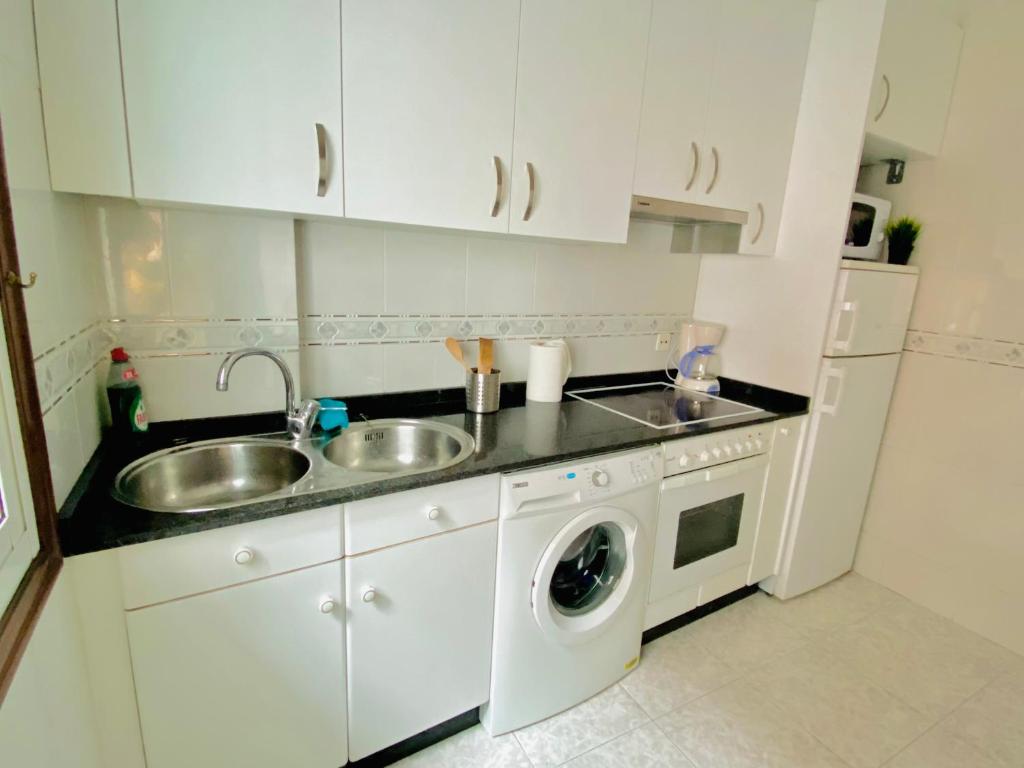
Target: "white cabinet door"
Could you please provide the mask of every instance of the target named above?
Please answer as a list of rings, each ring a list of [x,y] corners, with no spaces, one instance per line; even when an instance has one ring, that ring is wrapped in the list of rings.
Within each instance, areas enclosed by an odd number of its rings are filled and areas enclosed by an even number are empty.
[[[55,0],[34,0],[34,8],[41,93],[45,119],[46,143],[52,189],[57,191],[131,198],[132,192],[122,86],[116,3],[111,0],[76,0],[72,3]]]
[[[705,132],[715,52],[719,0],[654,0],[653,7],[633,191],[638,195],[687,202],[700,202],[704,194],[701,171],[707,169],[710,158],[710,147],[705,145]]]
[[[650,0],[522,0],[509,230],[519,234],[622,243],[626,242],[651,9]]]
[[[246,584],[128,612],[127,624],[148,768],[221,768],[225,766],[335,768],[347,761],[342,564],[337,561]],[[334,610],[326,612],[325,600],[334,600]]]
[[[798,451],[806,417],[800,416],[776,422],[767,477],[757,530],[753,556],[746,583],[751,584],[761,581],[776,573],[791,491],[795,484],[795,474]]]
[[[902,350],[913,303],[918,278],[916,274],[908,274],[851,269],[841,269],[825,349],[826,356],[857,356],[896,353]]]
[[[136,198],[314,214],[342,215],[340,7],[337,0],[308,0],[299,7],[274,0],[118,0],[127,120]]]
[[[963,32],[932,0],[889,0],[881,39],[872,100],[867,122],[868,140],[864,149],[869,158],[936,156],[940,151],[958,68]]]
[[[823,363],[808,433],[799,486],[781,569],[774,588],[776,596],[787,598],[807,592],[849,571],[852,566],[900,358],[899,354],[856,358],[826,359]]]
[[[349,716],[349,748],[351,760],[359,759],[482,704],[488,698],[495,573],[497,523],[491,522],[346,559],[348,624]]]
[[[815,4],[809,0],[774,0],[766,3],[749,0],[721,0],[719,11],[717,47],[706,137],[709,158],[701,178],[706,204],[747,211],[750,219],[741,236],[740,253],[769,254],[774,252],[800,100]]]
[[[342,4],[342,34],[346,215],[353,218],[467,229],[507,232],[508,225],[508,194],[515,98],[519,0],[439,0],[427,3],[411,3],[400,0],[344,0]]]

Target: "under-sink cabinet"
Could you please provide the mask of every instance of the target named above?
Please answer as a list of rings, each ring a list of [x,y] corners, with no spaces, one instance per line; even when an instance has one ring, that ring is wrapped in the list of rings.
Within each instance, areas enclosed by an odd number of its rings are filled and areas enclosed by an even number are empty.
[[[337,506],[121,548],[117,553],[141,729],[148,768],[221,768],[230,764],[258,768],[301,765],[311,768],[336,768],[347,760],[344,580],[341,507]]]
[[[351,503],[346,508],[347,552],[345,562],[348,617],[347,627],[349,758],[359,759],[485,703],[488,698],[497,542],[498,476],[488,476]]]

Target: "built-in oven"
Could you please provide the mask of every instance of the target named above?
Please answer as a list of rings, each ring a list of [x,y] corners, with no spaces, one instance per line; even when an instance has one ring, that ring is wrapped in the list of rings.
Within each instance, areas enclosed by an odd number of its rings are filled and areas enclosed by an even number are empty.
[[[652,626],[745,585],[753,550],[765,483],[772,428],[760,426],[664,443],[666,475],[662,481],[647,625]]]

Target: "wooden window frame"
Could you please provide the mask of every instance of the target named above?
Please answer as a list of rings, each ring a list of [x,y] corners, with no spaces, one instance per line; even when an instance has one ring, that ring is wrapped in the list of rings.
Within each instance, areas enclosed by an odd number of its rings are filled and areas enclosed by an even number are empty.
[[[17,253],[11,200],[3,142],[3,132],[0,126],[0,308],[6,340],[39,540],[39,549],[0,619],[0,705],[7,692],[36,625],[63,564],[57,529],[57,511],[53,490],[41,408],[37,387],[23,289],[9,284],[5,277],[10,273],[21,275]]]

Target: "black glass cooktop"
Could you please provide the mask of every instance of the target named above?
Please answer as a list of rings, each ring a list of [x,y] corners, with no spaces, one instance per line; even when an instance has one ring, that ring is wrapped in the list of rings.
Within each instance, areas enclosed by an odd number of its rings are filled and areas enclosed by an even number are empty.
[[[577,390],[568,392],[570,396],[654,428],[664,429],[686,424],[693,424],[758,412],[760,409],[715,396],[683,389],[668,383],[655,382],[643,384]]]

